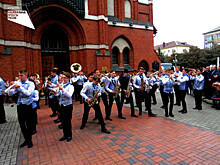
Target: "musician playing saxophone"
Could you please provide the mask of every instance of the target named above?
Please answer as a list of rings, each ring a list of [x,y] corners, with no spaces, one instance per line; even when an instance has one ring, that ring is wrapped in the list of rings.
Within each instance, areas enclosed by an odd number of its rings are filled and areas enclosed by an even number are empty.
[[[111,71],[107,78],[108,78],[106,82],[106,89],[108,93],[109,91],[109,114],[110,115],[106,116],[106,120],[111,120],[109,121],[113,120],[110,118],[111,115],[111,111],[114,100],[116,101],[116,103],[118,111],[118,117],[121,119],[126,119],[126,118],[122,116],[122,110],[121,108],[119,95],[117,93],[119,89],[120,85],[119,80],[118,82],[119,78],[115,76],[117,75],[116,74],[115,71]]]
[[[129,96],[128,97],[129,103],[130,103],[131,111],[131,117],[137,117],[139,116],[135,115],[134,106],[133,97],[131,91],[132,86],[132,82],[131,79],[132,79],[131,75],[128,75],[128,71],[129,70],[125,69],[122,76],[120,77],[121,91],[122,89],[121,94],[121,109],[122,109],[125,97]]]
[[[94,75],[92,83],[85,83],[82,90],[81,91],[81,95],[84,99],[84,112],[82,120],[82,124],[80,128],[80,129],[84,129],[85,126],[87,122],[90,109],[92,108],[89,106],[94,99],[99,99],[97,98],[101,96],[101,90],[98,84],[99,84],[100,80],[100,77],[96,75]],[[101,124],[101,132],[103,132],[109,134],[110,134],[110,130],[109,132],[105,127],[105,125],[101,110],[99,104],[99,102],[96,103],[98,104],[94,103],[93,105],[93,109],[94,109],[97,116],[100,124]]]
[[[151,102],[150,95],[147,91],[147,88],[146,88],[149,84],[148,85],[149,80],[147,78],[144,74],[144,68],[142,67],[139,68],[139,73],[135,76],[134,80],[133,85],[136,89],[137,101],[137,105],[139,109],[139,116],[143,115],[142,114],[142,100],[144,97],[145,101],[146,110],[148,110],[148,116],[153,117],[156,115],[152,113],[151,106]]]

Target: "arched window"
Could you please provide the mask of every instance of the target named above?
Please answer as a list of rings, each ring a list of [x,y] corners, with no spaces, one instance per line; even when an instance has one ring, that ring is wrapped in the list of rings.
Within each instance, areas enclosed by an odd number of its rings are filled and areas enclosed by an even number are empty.
[[[109,15],[110,16],[114,16],[114,0],[107,0],[108,16]]]
[[[118,63],[119,49],[116,47],[115,46],[112,50],[112,64],[118,64]]]
[[[131,18],[131,4],[129,0],[125,0],[125,18]]]
[[[123,54],[123,63],[125,64],[129,64],[129,51],[130,51],[128,47],[126,47],[125,49],[124,47]]]

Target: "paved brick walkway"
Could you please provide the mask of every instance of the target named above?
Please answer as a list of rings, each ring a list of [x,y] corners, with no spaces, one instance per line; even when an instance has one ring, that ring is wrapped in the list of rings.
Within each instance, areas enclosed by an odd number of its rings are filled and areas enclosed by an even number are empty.
[[[16,106],[12,107],[11,106],[7,104],[5,107],[6,113],[7,123],[3,124],[0,125],[0,165],[11,165],[16,164],[16,160],[18,148],[20,137],[21,132],[20,131],[20,127],[17,120],[17,111]]]
[[[72,124],[73,134],[73,139],[69,142],[59,142],[58,139],[62,137],[62,131],[57,128],[58,124],[53,123],[54,118],[50,118],[51,110],[44,105],[43,104],[38,112],[39,118],[39,123],[37,127],[37,134],[33,136],[34,147],[30,149],[24,148],[18,150],[17,164],[80,164],[97,164],[107,164],[111,165],[116,164],[120,165],[121,164],[155,164],[164,165],[175,164],[179,165],[190,164],[194,165],[195,164],[220,165],[220,136],[209,130],[200,129],[200,128],[161,117],[151,118],[144,114],[138,118],[130,118],[130,108],[123,108],[123,114],[128,119],[122,120],[117,118],[116,106],[113,105],[112,122],[107,122],[107,128],[113,133],[109,135],[100,132],[100,127],[97,123],[92,121],[95,112],[91,110],[89,122],[84,130],[80,130],[81,121],[83,110],[83,105],[75,103],[74,107]],[[23,142],[22,137],[19,143]],[[103,103],[101,107],[103,108]]]

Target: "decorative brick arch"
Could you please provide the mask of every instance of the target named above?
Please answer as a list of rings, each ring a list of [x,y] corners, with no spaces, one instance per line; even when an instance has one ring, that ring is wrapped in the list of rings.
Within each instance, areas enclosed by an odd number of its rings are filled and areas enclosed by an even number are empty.
[[[120,36],[119,36],[116,38],[115,38],[110,47],[111,51],[111,55],[112,53],[112,51],[114,47],[117,47],[119,51],[119,67],[124,67],[123,56],[124,49],[127,48],[129,49],[129,53],[128,58],[129,64],[126,64],[132,67],[133,65],[134,60],[133,53],[133,47],[129,39],[126,37],[122,35]]]
[[[55,5],[50,5],[48,6],[44,6],[40,8],[35,10],[31,14],[31,19],[35,27],[35,30],[33,30],[26,28],[24,32],[24,34],[26,42],[32,43],[40,46],[41,44],[41,39],[42,35],[45,31],[53,26],[57,26],[58,27],[64,32],[68,39],[69,47],[69,61],[70,65],[75,62],[80,62],[78,63],[84,64],[85,63],[83,58],[82,58],[86,53],[86,51],[82,51],[78,52],[74,48],[80,45],[84,45],[86,42],[86,36],[83,28],[81,24],[80,25],[80,21],[75,14],[65,8],[61,6]],[[41,77],[42,75],[42,66],[41,49],[37,49],[39,50],[28,50],[26,54],[27,58],[25,59],[30,59],[28,65],[27,63],[27,68],[33,73],[40,73]]]
[[[138,70],[141,66],[142,67],[147,71],[149,71],[149,66],[146,60],[142,60],[139,64],[138,66]]]

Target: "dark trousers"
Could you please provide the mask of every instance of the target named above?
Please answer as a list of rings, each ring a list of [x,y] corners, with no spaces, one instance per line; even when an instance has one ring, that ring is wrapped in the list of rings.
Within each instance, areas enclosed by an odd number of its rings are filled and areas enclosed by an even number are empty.
[[[78,84],[75,83],[73,84],[74,88],[74,92],[72,97],[74,100],[74,97],[76,102],[78,98]]]
[[[182,104],[183,110],[184,110],[188,111],[187,110],[185,99],[187,91],[185,90],[179,90],[179,95],[180,95],[179,99],[180,97],[180,102],[182,102]]]
[[[153,100],[153,103],[157,103],[155,94],[157,87],[157,85],[153,85],[152,88],[151,90],[150,88],[150,94]]]
[[[163,105],[165,104],[164,101],[164,96],[165,98],[164,93],[163,91],[164,87],[163,85],[160,85],[160,92]]]
[[[115,96],[115,94],[109,93],[109,109],[108,113],[109,111],[109,116],[108,117],[112,116],[111,115],[111,111],[114,99],[116,102],[116,103],[118,111],[118,117],[122,117],[122,112],[120,104],[121,106],[120,102],[120,98],[118,94],[117,98],[113,97]]]
[[[134,109],[134,105],[132,93],[131,92],[129,98],[127,98],[129,103],[130,103],[131,113],[131,115],[134,115],[135,114]],[[122,108],[124,103],[124,99],[127,97],[125,97],[125,93],[122,89],[121,96],[121,110]]]
[[[197,109],[202,109],[202,95],[203,91],[202,90],[198,90],[194,89],[195,105],[195,107],[199,108]]]
[[[71,104],[67,106],[60,105],[62,106],[59,106],[60,118],[63,128],[63,136],[66,137],[72,137],[72,128],[71,121],[72,117],[73,105]]]
[[[136,90],[136,92],[137,100],[136,98],[137,106],[139,109],[139,114],[142,114],[142,100],[144,97],[144,91],[142,91]]]
[[[103,102],[105,107],[105,111],[106,117],[109,117],[110,116],[108,103],[107,96],[105,93],[102,93],[101,98],[102,96],[102,100]],[[95,116],[97,117],[96,114]]]
[[[32,140],[32,134],[33,118],[32,104],[28,105],[21,104],[17,106],[17,112],[19,124],[23,135],[26,142],[28,142]]]
[[[169,110],[169,114],[174,114],[172,113],[173,109],[174,99],[174,94],[172,93],[165,93],[164,91],[164,101],[165,111],[165,115],[168,115],[168,104],[170,101]]]
[[[49,106],[51,107],[53,114],[56,114],[56,112],[59,106],[59,102],[57,97],[55,95],[54,97],[49,99]]]
[[[137,94],[137,90],[138,89],[134,88],[135,99],[136,107],[137,105],[137,96],[138,98]]]
[[[152,113],[151,106],[151,97],[150,93],[149,93],[146,91],[144,91],[143,96],[145,100],[145,106],[147,111],[148,109],[148,114],[151,114]]]
[[[36,131],[36,125],[38,121],[37,120],[37,109],[39,108],[35,107],[37,108],[33,108],[32,111],[33,114],[32,115],[33,117],[32,122],[33,120],[32,125],[32,131]]]
[[[101,125],[101,128],[104,129],[105,127],[104,121],[101,110],[99,104],[94,104],[93,109],[94,109],[97,116],[98,120]],[[89,114],[89,110],[90,112],[91,106],[90,108],[87,102],[84,102],[84,112],[82,120],[82,125],[85,126],[87,122]]]
[[[6,120],[5,112],[4,105],[4,95],[0,95],[0,121],[2,121],[2,122]]]
[[[176,104],[180,104],[180,94],[179,85],[174,85],[174,88],[176,100]]]
[[[83,87],[83,85],[78,85],[77,93],[77,97],[79,98],[77,98],[80,102],[82,105],[82,95],[81,97],[80,93]]]
[[[45,90],[44,92],[45,100],[45,104],[47,104],[49,99],[49,92]]]

